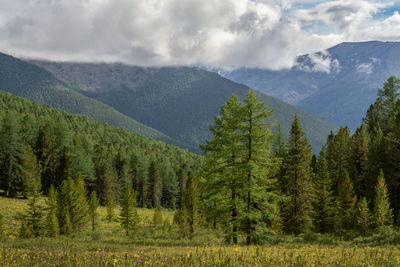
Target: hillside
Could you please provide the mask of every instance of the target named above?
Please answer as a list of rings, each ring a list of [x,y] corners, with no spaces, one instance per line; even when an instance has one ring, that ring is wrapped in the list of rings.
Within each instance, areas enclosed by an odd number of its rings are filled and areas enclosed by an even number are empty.
[[[348,43],[343,43],[318,53],[298,57],[295,66],[289,70],[273,71],[262,69],[239,69],[222,75],[237,82],[244,83],[262,92],[276,97],[288,103],[322,117],[338,125],[347,125],[352,129],[358,127],[362,118],[369,106],[375,100],[377,91],[388,77],[393,75],[400,76],[400,43],[371,41],[372,42]]]
[[[158,131],[142,124],[108,106],[103,103],[87,97],[69,88],[64,82],[60,81],[49,72],[44,69],[25,61],[0,53],[0,89],[21,97],[27,98],[36,102],[73,113],[89,117],[101,122],[106,122],[112,125],[132,131],[145,136],[165,141],[174,144],[180,143],[175,141]]]
[[[204,142],[210,135],[208,128],[213,122],[213,118],[219,113],[220,107],[233,93],[243,98],[249,87],[231,81],[215,73],[189,67],[175,67],[147,68],[117,64],[60,63],[41,61],[33,61],[37,65],[47,69],[59,79],[73,87],[80,93],[109,105],[124,114],[142,123],[158,130],[175,139],[187,144],[192,151],[198,151],[198,145]],[[299,114],[300,119],[316,152],[326,140],[326,138],[331,130],[336,130],[336,126],[313,115],[295,108],[275,98],[260,93],[261,98],[275,111],[274,119],[282,124],[285,129],[289,129],[295,113]]]
[[[117,200],[120,191],[126,183],[131,183],[137,193],[143,207],[151,206],[151,195],[147,192],[152,185],[148,171],[151,164],[155,163],[162,178],[159,182],[165,187],[162,193],[162,206],[174,208],[178,191],[178,173],[195,171],[201,161],[200,156],[164,142],[145,137],[129,131],[98,122],[92,119],[45,106],[13,95],[0,90],[0,159],[11,158],[16,160],[0,160],[0,191],[11,197],[20,196],[24,191],[24,172],[19,172],[28,152],[35,153],[34,160],[40,170],[42,190],[46,193],[52,184],[57,188],[64,180],[81,175],[85,180],[87,186],[92,190],[96,190],[103,203],[108,196]]]

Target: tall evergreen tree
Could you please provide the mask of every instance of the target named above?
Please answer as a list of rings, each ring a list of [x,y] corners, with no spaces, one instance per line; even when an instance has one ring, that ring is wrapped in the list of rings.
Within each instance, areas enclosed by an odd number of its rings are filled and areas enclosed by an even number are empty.
[[[284,182],[283,192],[290,198],[285,205],[284,213],[285,221],[285,227],[287,231],[296,235],[309,230],[312,226],[312,217],[311,219],[312,208],[311,204],[312,198],[312,171],[310,166],[312,157],[311,148],[308,143],[301,128],[299,120],[296,114],[290,132],[288,155],[284,163],[284,167],[285,173],[283,178]]]
[[[244,215],[246,223],[246,243],[250,244],[252,239],[258,232],[254,230],[265,228],[264,218],[272,219],[273,215],[274,206],[279,198],[276,191],[278,181],[269,174],[273,166],[273,161],[271,160],[273,135],[271,129],[271,125],[266,121],[271,118],[272,112],[264,103],[259,100],[254,91],[250,89],[245,96],[243,110],[243,120],[244,124],[241,133],[241,142],[245,146],[242,148],[243,158],[243,170],[244,175],[247,179],[244,183],[244,187],[247,205]]]
[[[23,173],[24,177],[25,187],[25,194],[29,200],[27,209],[23,217],[25,227],[29,228],[30,232],[36,237],[40,235],[42,230],[43,208],[39,203],[39,199],[41,196],[41,185],[40,174],[37,163],[36,158],[32,151],[32,149],[28,146],[25,151],[22,158]]]
[[[350,130],[346,127],[341,127],[338,132],[335,136],[332,144],[330,154],[327,155],[328,161],[328,166],[330,171],[330,175],[332,180],[332,189],[336,196],[338,193],[338,184],[340,183],[340,179],[344,176],[346,171],[349,171],[350,147],[351,141],[350,134]]]
[[[199,224],[199,200],[198,183],[194,177],[190,176],[187,182],[186,188],[182,197],[182,222],[187,224],[189,233],[193,233],[196,231]]]
[[[372,181],[367,181],[368,177],[367,173],[368,169],[369,139],[368,133],[365,125],[363,123],[355,132],[351,139],[350,158],[350,172],[352,177],[353,177],[355,188],[356,193],[360,196],[370,197],[369,191],[371,191],[369,187]]]
[[[374,226],[379,227],[387,225],[392,225],[393,223],[393,212],[391,208],[390,207],[388,191],[386,185],[384,175],[382,170],[381,170],[375,189],[376,194],[375,199],[373,214]]]
[[[333,210],[334,200],[332,195],[331,184],[331,180],[329,174],[328,166],[326,157],[325,145],[321,150],[316,166],[316,172],[314,182],[314,222],[316,230],[323,233],[330,231],[333,227]]]
[[[135,195],[130,186],[126,186],[121,196],[121,202],[120,200],[121,209],[119,218],[121,225],[121,226],[125,231],[127,236],[128,235],[130,230],[134,230],[136,226],[139,222],[139,217],[135,208],[136,203],[136,199]]]
[[[355,205],[357,201],[357,197],[354,194],[353,184],[350,179],[348,172],[344,170],[344,176],[340,180],[338,187],[338,193],[337,200],[338,206],[336,207],[338,210],[338,218],[336,218],[340,224],[340,227],[344,229],[349,229],[353,228],[354,224],[354,213]]]
[[[49,189],[46,201],[47,210],[46,219],[46,231],[48,235],[54,237],[58,235],[59,235],[60,231],[59,222],[57,217],[59,213],[58,209],[58,205],[57,201],[58,201],[57,193],[53,186],[51,185]]]
[[[240,169],[242,158],[241,134],[240,132],[243,128],[243,108],[237,97],[234,94],[221,108],[219,116],[215,118],[214,124],[210,129],[213,134],[213,139],[207,142],[206,146],[201,146],[201,149],[206,152],[206,157],[204,167],[204,175],[207,179],[205,183],[205,197],[208,201],[208,208],[211,209],[207,213],[208,218],[215,221],[230,217],[228,222],[231,228],[229,235],[233,238],[233,243],[237,244],[239,227],[243,219],[243,215],[246,204],[243,190],[245,183],[245,178]]]

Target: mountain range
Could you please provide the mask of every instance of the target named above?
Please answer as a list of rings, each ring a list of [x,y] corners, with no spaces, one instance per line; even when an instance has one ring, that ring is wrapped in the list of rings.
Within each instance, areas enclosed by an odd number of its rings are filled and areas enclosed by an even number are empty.
[[[312,54],[299,56],[292,68],[277,71],[253,68],[242,68],[229,72],[219,72],[225,77],[237,82],[245,84],[269,95],[274,96],[288,103],[326,119],[337,125],[348,126],[353,130],[360,125],[363,116],[368,108],[375,100],[378,89],[383,87],[383,83],[392,75],[400,76],[400,42],[387,42],[371,41],[365,42],[342,43],[326,50]]]
[[[150,68],[125,65],[121,64],[67,63],[22,60],[5,54],[0,54],[0,89],[36,102],[77,114],[82,115],[159,140],[198,152],[198,145],[205,142],[210,136],[208,128],[221,107],[233,93],[243,98],[249,87],[234,82],[222,77],[218,74],[192,67],[174,67]],[[283,128],[288,130],[295,114],[298,114],[312,146],[316,152],[325,141],[328,132],[337,130],[336,126],[311,114],[295,108],[273,97],[258,93],[261,99],[275,110],[274,119],[282,124]]]
[[[209,125],[213,123],[213,119],[219,112],[220,108],[233,93],[243,99],[249,88],[222,77],[218,74],[192,67],[174,67],[148,68],[118,64],[63,63],[43,61],[33,61],[31,62],[45,69],[78,93],[112,107],[121,113],[165,134],[173,139],[181,142],[192,151],[199,152],[197,147],[210,137]],[[318,150],[325,141],[330,130],[337,130],[335,126],[315,116],[287,104],[277,99],[258,92],[261,100],[275,110],[274,119],[282,124],[283,128],[288,130],[295,114],[298,114],[311,144]]]

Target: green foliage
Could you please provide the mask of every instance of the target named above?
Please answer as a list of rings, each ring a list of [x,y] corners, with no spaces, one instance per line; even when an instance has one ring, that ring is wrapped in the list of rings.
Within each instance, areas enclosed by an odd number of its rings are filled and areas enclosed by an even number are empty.
[[[186,188],[183,194],[182,199],[182,204],[181,211],[180,226],[185,236],[192,234],[196,231],[199,226],[200,219],[199,208],[199,200],[198,183],[196,179],[192,176],[190,176],[187,182]]]
[[[376,194],[375,198],[373,214],[374,225],[377,227],[380,227],[393,224],[393,212],[390,206],[388,193],[383,172],[382,170],[381,170],[375,189]]]
[[[310,230],[312,226],[312,220],[311,216],[312,210],[312,181],[311,158],[312,160],[311,148],[308,143],[301,128],[299,120],[297,116],[295,116],[290,132],[288,153],[283,166],[284,175],[281,182],[283,192],[290,198],[284,205],[285,228],[287,232],[293,233],[296,235]]]
[[[47,211],[45,227],[47,234],[48,235],[52,237],[59,235],[60,231],[59,223],[58,218],[58,202],[57,204],[58,199],[56,189],[55,191],[54,186],[50,186],[48,194],[46,201]]]
[[[126,235],[129,235],[129,231],[135,229],[135,228],[139,222],[139,217],[135,208],[136,202],[136,197],[130,186],[126,186],[121,196],[121,202],[120,200],[121,209],[119,218],[121,225],[122,228],[126,231]]]
[[[149,173],[149,179],[151,186],[151,191],[148,195],[152,196],[152,207],[156,207],[157,208],[160,206],[161,202],[161,198],[162,190],[161,185],[162,187],[160,172],[158,165],[153,161],[152,161],[150,165],[148,175]]]
[[[313,206],[314,210],[313,217],[314,221],[314,225],[317,231],[323,233],[333,230],[333,214],[334,202],[333,195],[331,187],[331,182],[326,155],[325,147],[323,147],[321,151],[318,159],[316,165],[316,171],[314,181],[314,201]]]
[[[148,190],[147,173],[149,164],[152,160],[159,166],[168,165],[168,191],[161,187],[160,204],[171,206],[176,193],[176,186],[178,179],[175,174],[184,164],[188,171],[197,169],[200,163],[200,157],[189,152],[170,145],[143,137],[127,131],[96,122],[90,119],[73,115],[28,101],[0,91],[0,108],[5,111],[0,113],[0,172],[2,179],[0,179],[0,190],[4,191],[6,195],[14,197],[23,195],[26,190],[27,172],[37,172],[29,169],[33,167],[22,166],[28,150],[32,149],[37,161],[43,192],[47,194],[51,185],[58,189],[64,180],[81,175],[89,191],[95,190],[98,195],[101,204],[105,206],[107,197],[117,198],[124,183],[129,182],[136,188],[144,183],[146,199],[152,199],[152,192]],[[162,177],[162,186],[165,178]]]
[[[162,214],[159,208],[157,206],[154,210],[153,220],[151,221],[153,221],[153,225],[158,226],[162,224],[163,223],[163,219]]]
[[[106,205],[107,211],[107,215],[106,217],[109,222],[113,221],[115,217],[114,208],[115,210],[115,203],[113,198],[109,198],[108,200],[107,198]]]
[[[0,239],[3,237],[4,233],[4,217],[0,212]]]
[[[356,224],[359,230],[362,235],[365,235],[369,229],[371,224],[371,216],[367,201],[365,197],[363,197],[358,201],[356,209]]]
[[[354,225],[354,213],[355,205],[357,201],[357,197],[354,194],[353,184],[350,179],[348,171],[344,171],[344,176],[341,177],[338,187],[337,205],[336,207],[337,211],[337,215],[335,219],[339,225],[340,228],[345,229],[351,229]]]
[[[74,231],[78,231],[87,223],[88,219],[88,206],[86,198],[86,192],[84,186],[82,177],[78,175],[75,181],[70,178],[62,182],[61,186],[57,195],[58,197],[57,204],[58,202],[58,219],[60,227],[61,233],[68,235]]]

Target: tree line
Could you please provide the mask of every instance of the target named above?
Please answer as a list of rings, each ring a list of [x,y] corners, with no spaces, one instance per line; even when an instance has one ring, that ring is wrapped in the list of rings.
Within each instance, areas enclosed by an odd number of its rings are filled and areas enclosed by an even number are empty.
[[[91,137],[98,142],[97,146],[88,146],[88,140],[81,142],[75,141],[80,132],[93,133],[84,127],[64,128],[50,139],[52,143],[63,144],[57,137],[66,135],[66,129],[77,130],[70,143],[72,148],[83,147],[81,153],[90,153],[93,163],[92,176],[88,174],[91,164],[84,163],[85,156],[80,156],[76,162],[73,156],[68,164],[65,146],[58,147],[60,152],[58,166],[46,158],[47,141],[39,123],[36,139],[29,135],[17,141],[18,135],[12,135],[9,109],[3,116],[2,131],[2,178],[2,188],[9,197],[21,194],[29,198],[29,207],[21,228],[36,232],[35,219],[45,215],[49,233],[68,234],[79,229],[88,222],[88,217],[78,214],[90,214],[93,229],[96,209],[99,204],[108,206],[108,217],[113,218],[113,207],[118,203],[121,207],[119,217],[127,235],[134,229],[139,220],[135,207],[156,207],[154,221],[158,221],[160,208],[178,208],[173,219],[183,236],[189,237],[201,228],[213,229],[224,233],[226,242],[236,244],[242,240],[248,244],[263,242],[264,238],[274,235],[314,232],[340,235],[353,230],[365,236],[377,228],[399,224],[400,144],[400,80],[391,76],[378,93],[378,98],[368,111],[359,128],[352,135],[348,127],[341,127],[337,133],[331,133],[318,156],[313,155],[299,120],[295,115],[287,140],[280,125],[274,125],[271,119],[272,110],[260,101],[253,90],[249,90],[243,101],[234,95],[224,104],[210,129],[213,137],[200,147],[204,154],[203,159],[188,153],[185,159],[168,150],[158,150],[145,165],[136,151],[125,161],[126,150],[111,150],[124,144],[123,136],[107,135],[113,141],[109,143]],[[38,199],[43,192],[46,196],[46,209],[37,208]],[[12,147],[28,142],[23,150]],[[21,123],[21,127],[35,124]],[[70,166],[69,172],[65,173],[66,166]],[[22,129],[21,135],[29,132]],[[171,166],[166,168],[166,160]],[[61,117],[54,121],[62,121]]]
[[[360,127],[352,135],[348,127],[343,127],[335,134],[331,133],[318,156],[312,155],[311,148],[301,127],[299,119],[295,116],[287,141],[283,136],[281,128],[278,124],[274,135],[270,124],[271,110],[258,100],[254,92],[250,90],[242,103],[234,94],[222,108],[210,129],[214,137],[201,147],[205,154],[203,170],[199,179],[204,201],[199,204],[199,209],[209,227],[223,230],[226,234],[227,242],[237,243],[239,234],[245,237],[247,244],[258,242],[268,235],[285,233],[297,235],[305,232],[333,233],[338,234],[348,231],[358,231],[363,235],[372,229],[388,225],[399,224],[400,170],[400,80],[395,77],[390,77],[378,93],[378,98],[368,111]]]

